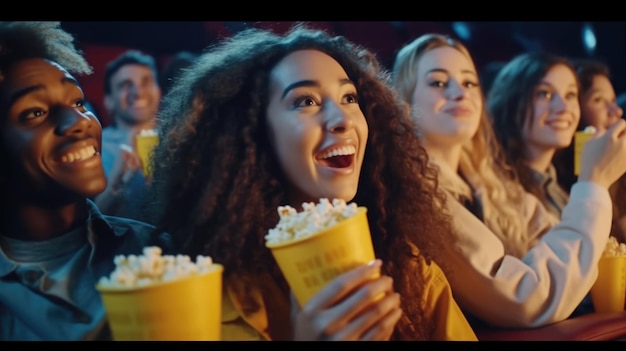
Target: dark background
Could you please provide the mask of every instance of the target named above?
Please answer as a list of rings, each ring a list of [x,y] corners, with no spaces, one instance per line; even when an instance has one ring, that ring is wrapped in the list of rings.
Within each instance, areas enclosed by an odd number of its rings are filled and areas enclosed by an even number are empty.
[[[311,26],[327,30],[334,34],[343,35],[354,41],[364,45],[376,52],[382,62],[390,68],[395,54],[400,47],[420,35],[429,32],[448,34],[462,40],[469,48],[480,72],[491,61],[505,61],[522,52],[532,50],[545,50],[573,58],[594,57],[607,63],[612,71],[616,94],[626,91],[625,52],[626,23],[615,21],[598,22],[566,21],[463,22],[357,21],[318,21],[309,22]],[[102,76],[105,63],[127,48],[138,49],[154,55],[161,69],[173,54],[179,51],[201,52],[208,46],[243,29],[250,27],[270,28],[278,32],[285,32],[294,22],[289,21],[275,22],[197,21],[159,22],[137,21],[92,21],[88,22],[68,21],[61,23],[63,27],[76,36],[78,46],[83,49],[88,60],[94,66],[95,74],[81,79],[88,98],[96,105],[105,125],[108,121],[107,116],[102,115]],[[590,28],[595,35],[596,47],[592,49],[585,48],[583,38],[583,28]]]

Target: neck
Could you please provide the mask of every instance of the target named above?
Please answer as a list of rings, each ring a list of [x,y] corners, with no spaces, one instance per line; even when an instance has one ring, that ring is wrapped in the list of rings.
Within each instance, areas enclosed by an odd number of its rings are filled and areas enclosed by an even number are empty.
[[[430,157],[437,159],[438,162],[444,163],[454,171],[458,171],[460,155],[462,149],[462,145],[443,146],[435,145],[424,140],[423,145],[426,149]]]
[[[529,167],[538,172],[543,173],[547,171],[553,159],[556,150],[554,148],[544,149],[532,146],[527,146],[526,153],[526,162]]]
[[[20,204],[14,208],[10,216],[5,218],[10,218],[10,222],[5,231],[6,235],[17,239],[31,241],[40,241],[50,239],[63,234],[75,228],[85,221],[88,215],[86,201],[81,201],[54,208],[33,204]]]

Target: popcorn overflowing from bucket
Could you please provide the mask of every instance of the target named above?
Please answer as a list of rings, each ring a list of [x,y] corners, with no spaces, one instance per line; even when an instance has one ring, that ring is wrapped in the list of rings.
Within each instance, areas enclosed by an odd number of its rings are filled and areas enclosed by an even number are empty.
[[[610,236],[602,255],[603,257],[626,256],[626,244],[622,243],[621,242],[620,244],[614,236]]]
[[[114,261],[116,267],[109,277],[105,276],[100,279],[98,283],[101,287],[139,287],[146,286],[158,283],[171,281],[195,275],[200,275],[208,272],[214,269],[213,260],[207,256],[198,255],[195,263],[191,261],[190,257],[185,255],[166,255],[162,256],[162,249],[156,246],[152,246],[143,248],[143,255],[119,255],[115,256]]]
[[[294,208],[290,206],[278,206],[279,221],[275,228],[270,229],[265,237],[266,241],[270,245],[301,238],[308,237],[325,229],[329,228],[338,223],[357,214],[358,208],[356,203],[347,204],[343,199],[333,199],[332,202],[326,198],[321,198],[319,203],[307,202],[302,204],[303,211],[299,212]]]

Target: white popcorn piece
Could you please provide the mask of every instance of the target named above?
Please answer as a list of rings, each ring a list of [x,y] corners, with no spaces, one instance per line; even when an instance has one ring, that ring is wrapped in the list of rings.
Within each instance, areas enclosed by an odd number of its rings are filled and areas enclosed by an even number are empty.
[[[626,244],[623,243],[619,243],[615,237],[614,236],[610,236],[604,249],[602,256],[605,257],[626,256]]]
[[[584,128],[584,132],[586,133],[595,134],[596,132],[596,128],[593,126],[587,126]]]
[[[195,264],[187,255],[168,255],[162,256],[162,250],[160,247],[152,246],[143,248],[143,255],[139,256],[133,255],[118,255],[114,257],[115,269],[108,277],[101,277],[97,284],[103,287],[141,287],[150,285],[161,282],[171,281],[208,272],[214,267],[212,258],[208,256],[197,255]]]
[[[279,221],[277,225],[269,230],[265,237],[267,244],[275,244],[299,238],[307,237],[330,227],[348,218],[355,216],[358,211],[358,207],[356,203],[347,204],[343,199],[334,199],[331,201],[326,198],[321,198],[318,203],[308,202],[302,203],[302,211],[298,212],[291,206],[278,206]]]
[[[156,129],[142,129],[139,133],[140,136],[158,136],[158,133]]]

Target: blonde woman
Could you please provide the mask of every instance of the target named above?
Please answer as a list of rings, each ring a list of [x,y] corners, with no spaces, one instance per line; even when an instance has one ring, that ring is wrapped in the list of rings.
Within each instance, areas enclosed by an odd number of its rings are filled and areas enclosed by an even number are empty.
[[[419,126],[418,134],[431,159],[440,168],[440,182],[454,201],[448,201],[446,207],[453,217],[459,236],[457,244],[447,249],[439,260],[446,263],[446,273],[458,303],[469,316],[489,325],[501,327],[539,327],[568,318],[585,297],[597,275],[596,265],[609,236],[611,213],[611,202],[607,187],[626,171],[626,165],[611,161],[626,156],[626,122],[618,123],[602,135],[598,135],[587,144],[582,157],[582,169],[578,183],[573,186],[570,198],[560,222],[532,195],[524,190],[511,167],[506,164],[485,111],[485,101],[474,62],[466,47],[452,38],[437,34],[426,34],[409,43],[398,52],[393,69],[394,85],[407,103],[412,106],[414,122]]]

